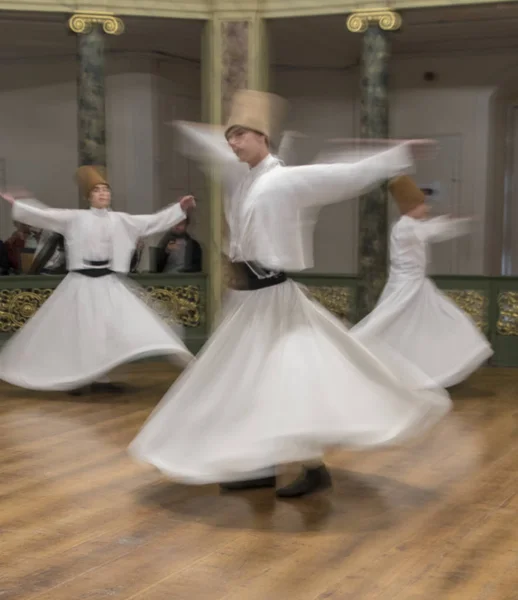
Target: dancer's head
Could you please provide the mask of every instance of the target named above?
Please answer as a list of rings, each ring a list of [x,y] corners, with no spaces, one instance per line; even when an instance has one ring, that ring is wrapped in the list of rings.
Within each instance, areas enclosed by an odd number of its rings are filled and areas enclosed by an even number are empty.
[[[104,167],[86,165],[79,168],[76,174],[76,178],[82,194],[88,201],[93,208],[108,208],[111,203],[111,188],[104,175]]]
[[[226,128],[225,135],[230,146],[240,161],[245,162],[252,168],[260,163],[270,152],[270,142],[280,124],[285,108],[285,103],[279,96],[251,90],[242,90],[237,92],[233,100],[231,114]]]
[[[249,164],[250,167],[254,167],[262,161],[269,153],[269,141],[266,135],[254,130],[239,126],[235,126],[230,129],[226,135],[229,145],[240,161]]]
[[[409,176],[401,176],[393,179],[388,183],[389,190],[396,203],[401,214],[414,218],[419,219],[425,218],[429,212],[429,206],[425,203],[426,197],[424,193]]]

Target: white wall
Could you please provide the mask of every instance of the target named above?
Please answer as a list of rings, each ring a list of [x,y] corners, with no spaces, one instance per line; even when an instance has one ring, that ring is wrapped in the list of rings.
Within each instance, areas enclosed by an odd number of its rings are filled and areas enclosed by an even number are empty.
[[[148,213],[157,210],[185,193],[192,192],[200,198],[200,215],[195,219],[194,230],[204,247],[208,238],[208,219],[204,197],[205,184],[197,172],[173,152],[172,131],[164,122],[173,118],[199,120],[201,101],[199,65],[177,61],[157,61],[148,57],[114,58],[108,57],[106,72],[107,158],[110,178],[114,192],[114,209]],[[80,205],[74,174],[78,164],[77,141],[77,110],[76,65],[74,57],[64,57],[42,62],[0,66],[0,158],[5,160],[7,185],[21,185],[33,191],[38,198],[52,206],[73,208]],[[11,234],[12,226],[8,206],[0,205],[0,236],[3,240]]]
[[[160,206],[164,206],[187,194],[193,194],[197,200],[197,209],[193,217],[190,228],[192,234],[201,243],[204,254],[204,262],[207,257],[209,237],[209,206],[206,179],[194,162],[186,159],[179,153],[175,130],[168,124],[175,120],[201,121],[201,73],[199,67],[188,63],[173,64],[165,62],[157,65],[155,78],[158,136],[157,170],[161,184],[160,199]]]
[[[432,272],[446,274],[482,274],[484,270],[484,220],[487,191],[489,133],[489,106],[492,88],[470,88],[437,89],[432,92],[421,89],[396,89],[391,97],[392,106],[391,117],[391,135],[404,138],[417,137],[429,137],[441,140],[441,136],[458,138],[459,144],[458,153],[451,156],[457,165],[440,164],[434,173],[426,163],[418,164],[417,177],[420,182],[439,180],[442,186],[441,211],[464,216],[477,215],[482,218],[482,223],[470,236],[442,244],[432,249]]]
[[[73,62],[67,60],[54,63],[0,65],[0,155],[6,162],[6,184],[27,187],[45,202],[61,208],[77,204],[77,189],[73,181],[73,175],[77,165],[77,123],[75,73]],[[4,240],[11,232],[10,210],[2,203],[0,215],[0,234]]]
[[[485,269],[486,236],[485,225],[486,210],[493,199],[488,175],[493,167],[490,152],[490,138],[493,126],[491,107],[492,97],[504,80],[518,79],[518,63],[513,55],[466,56],[403,58],[392,58],[390,73],[390,135],[394,137],[429,136],[443,138],[448,145],[455,136],[459,141],[458,171],[448,176],[445,161],[419,165],[417,176],[425,184],[432,175],[454,181],[442,187],[449,190],[440,207],[457,214],[481,216],[481,223],[469,238],[448,243],[434,250],[431,272],[459,274],[483,274]],[[359,131],[359,73],[357,68],[348,71],[277,69],[272,79],[273,90],[289,99],[292,105],[291,121],[299,130],[313,132],[320,130],[330,137],[357,135]],[[315,247],[317,272],[351,273],[357,271],[357,211],[354,204],[343,204],[325,209],[316,232]],[[436,82],[426,82],[423,78],[425,70],[437,73]]]

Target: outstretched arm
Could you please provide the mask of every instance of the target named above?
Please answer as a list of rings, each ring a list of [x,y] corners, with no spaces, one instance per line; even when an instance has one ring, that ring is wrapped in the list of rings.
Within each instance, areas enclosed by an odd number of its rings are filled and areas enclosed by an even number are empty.
[[[299,207],[313,207],[322,206],[354,198],[369,191],[386,180],[412,170],[414,164],[409,144],[402,144],[354,163],[320,164],[274,169],[257,184],[258,201],[262,202],[274,197],[290,199]]]
[[[52,209],[32,197],[26,192],[11,193],[4,193],[0,195],[13,206],[12,219],[36,228],[50,230],[64,235],[67,225],[75,210],[67,209]]]
[[[230,148],[224,135],[222,128],[218,128],[204,124],[193,123],[178,121],[173,124],[180,135],[180,149],[183,155],[200,163],[207,168],[214,166],[220,168],[225,186],[231,191],[247,170],[247,166],[240,162]]]
[[[150,215],[132,215],[124,214],[123,217],[132,227],[136,228],[139,237],[145,237],[163,232],[183,221],[187,218],[187,211],[195,206],[195,201],[193,196],[185,196],[177,203],[169,205],[167,208]]]
[[[468,234],[471,230],[473,222],[473,218],[453,218],[445,216],[438,217],[423,221],[416,221],[416,232],[418,237],[422,240],[427,242],[434,243],[445,241]]]
[[[222,128],[217,128],[206,124],[192,123],[185,121],[177,121],[173,123],[176,130],[182,135],[181,148],[184,153],[192,159],[205,161],[209,160],[221,166],[229,163],[238,164],[238,159],[231,150],[225,138]]]

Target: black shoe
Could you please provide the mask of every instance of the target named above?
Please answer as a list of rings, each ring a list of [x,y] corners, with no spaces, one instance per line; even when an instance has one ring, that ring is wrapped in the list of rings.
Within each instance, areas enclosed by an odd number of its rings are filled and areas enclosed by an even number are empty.
[[[128,390],[125,385],[108,382],[96,382],[91,384],[91,393],[110,394],[123,394]]]
[[[78,397],[89,392],[89,386],[85,386],[85,387],[78,388],[71,390],[70,389],[67,393],[72,396]]]
[[[266,488],[272,488],[276,486],[276,476],[266,477],[257,479],[229,482],[220,484],[220,489],[227,491],[236,491],[253,489]]]
[[[300,497],[317,491],[321,491],[330,488],[332,484],[331,476],[325,465],[314,468],[305,468],[298,478],[290,484],[282,488],[277,489],[276,496],[280,498],[291,498]]]

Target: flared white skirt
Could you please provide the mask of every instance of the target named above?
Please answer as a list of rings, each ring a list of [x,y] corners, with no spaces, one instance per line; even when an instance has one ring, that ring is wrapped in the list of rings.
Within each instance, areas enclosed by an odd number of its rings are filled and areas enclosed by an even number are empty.
[[[64,390],[76,388],[96,380],[123,363],[153,355],[173,356],[180,364],[187,364],[192,357],[177,333],[160,319],[131,289],[134,284],[115,274],[94,278],[70,272],[39,310],[6,344],[0,354],[0,378],[14,385],[29,389],[48,390]]]
[[[439,290],[429,278],[417,278],[406,280],[390,279],[375,309],[350,331],[360,342],[368,344],[370,339],[378,339],[396,351],[407,360],[411,361],[440,386],[449,387],[462,382],[492,356],[493,351],[488,341],[469,316]]]
[[[352,338],[344,325],[313,300],[293,280],[258,291],[231,292],[222,323],[195,362],[188,367],[166,395],[130,446],[130,453],[140,461],[153,465],[172,478],[197,484],[236,480],[278,465],[317,458],[330,446],[341,445],[359,449],[398,443],[427,430],[449,411],[451,403],[447,393],[433,385],[421,372],[392,355],[390,370],[370,351]]]

